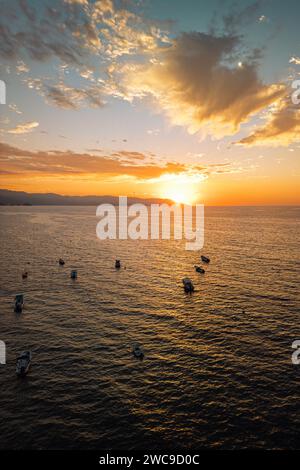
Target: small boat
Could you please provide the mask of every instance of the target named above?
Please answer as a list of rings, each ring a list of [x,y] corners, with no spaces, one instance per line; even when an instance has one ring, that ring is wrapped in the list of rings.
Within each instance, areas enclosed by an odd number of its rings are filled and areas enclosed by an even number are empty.
[[[71,279],[77,279],[77,270],[72,270],[70,275]]]
[[[203,255],[201,255],[201,260],[206,263],[209,263],[210,262],[210,258]]]
[[[185,278],[181,281],[183,282],[184,289],[186,293],[190,293],[194,291],[194,286],[192,282],[189,278]]]
[[[205,270],[200,266],[194,266],[196,271],[196,272],[204,274],[205,272]]]
[[[19,376],[24,376],[28,373],[31,363],[31,352],[29,351],[24,351],[26,352],[22,352],[17,358],[16,369],[16,374]]]
[[[22,273],[22,279],[26,279],[28,276],[28,272],[26,271]]]
[[[61,257],[59,260],[59,265],[63,266],[65,263],[65,262]]]
[[[23,294],[17,294],[15,297],[15,306],[14,308],[15,312],[20,313],[22,312],[24,305],[24,298]]]
[[[134,356],[137,358],[142,359],[144,357],[144,353],[141,347],[137,344],[136,343],[133,347],[133,351],[132,351]]]
[[[118,259],[116,259],[115,263],[115,267],[116,269],[120,269],[121,267],[121,261]]]

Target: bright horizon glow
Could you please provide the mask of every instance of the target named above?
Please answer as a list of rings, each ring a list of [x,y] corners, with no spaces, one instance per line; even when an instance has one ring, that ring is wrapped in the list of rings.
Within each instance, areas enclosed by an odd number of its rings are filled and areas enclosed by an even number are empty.
[[[180,175],[172,174],[167,174],[158,180],[158,183],[161,179],[159,194],[159,197],[166,199],[170,199],[178,204],[185,204],[192,205],[199,201],[200,196],[199,191],[199,185],[203,179],[203,175],[190,175],[178,174]]]
[[[161,192],[161,197],[165,199],[170,199],[176,203],[179,204],[188,204],[190,205],[195,203],[197,199],[197,195],[195,194],[194,189],[186,184],[184,185],[169,184],[167,188],[164,188],[162,194]]]

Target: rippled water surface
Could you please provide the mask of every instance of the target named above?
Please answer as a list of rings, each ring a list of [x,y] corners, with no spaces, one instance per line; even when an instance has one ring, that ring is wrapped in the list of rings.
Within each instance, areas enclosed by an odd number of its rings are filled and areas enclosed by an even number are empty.
[[[96,220],[94,207],[2,207],[1,212],[0,337],[7,345],[7,365],[0,365],[0,448],[115,448],[119,449],[173,447],[239,448],[252,447],[279,448],[300,448],[300,367],[291,364],[292,342],[300,338],[299,259],[299,208],[207,208],[205,215],[205,248],[201,251],[212,258],[205,275],[195,274],[193,266],[199,262],[199,252],[185,251],[183,241],[100,241],[95,237]],[[32,349],[33,359],[31,371],[25,379],[18,379],[15,374],[15,357],[23,349]],[[13,299],[17,292],[24,292],[26,305],[22,314],[14,314]],[[185,295],[180,281],[185,275],[193,278],[196,289],[193,295]],[[141,343],[146,351],[143,362],[134,358],[130,350],[135,342]],[[126,269],[114,270],[114,259],[120,257]],[[74,282],[69,278],[72,267],[78,269],[78,279]],[[57,266],[60,255],[67,261],[64,267]],[[28,279],[22,281],[21,274],[25,268],[29,273]]]

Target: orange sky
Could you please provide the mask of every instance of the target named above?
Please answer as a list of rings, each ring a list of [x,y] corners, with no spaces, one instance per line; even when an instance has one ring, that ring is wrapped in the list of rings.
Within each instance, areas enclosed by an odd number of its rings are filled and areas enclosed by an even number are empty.
[[[125,182],[113,182],[114,176],[111,177],[112,181],[103,182],[103,177],[95,178],[93,174],[74,178],[52,177],[44,175],[42,179],[38,176],[25,178],[5,177],[0,178],[1,187],[12,190],[43,193],[50,192],[68,195],[126,195],[144,198],[157,197],[173,199],[177,202],[202,203],[209,205],[300,205],[299,179],[295,177],[269,177],[259,178],[255,176],[233,175],[212,176],[200,182],[189,184],[181,184],[170,182],[147,183]]]

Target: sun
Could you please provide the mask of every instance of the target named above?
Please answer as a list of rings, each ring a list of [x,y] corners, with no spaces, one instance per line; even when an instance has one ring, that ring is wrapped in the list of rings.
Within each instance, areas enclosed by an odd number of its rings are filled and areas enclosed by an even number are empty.
[[[197,203],[201,195],[199,191],[200,187],[200,182],[204,181],[203,175],[199,174],[179,174],[169,173],[163,175],[160,179],[157,193],[159,197],[166,199],[172,200],[174,203],[179,204],[193,205]]]
[[[193,187],[186,184],[173,184],[166,187],[165,186],[163,193],[163,197],[167,199],[171,199],[173,201],[178,204],[184,204],[191,205],[195,202],[196,198],[196,195]]]

